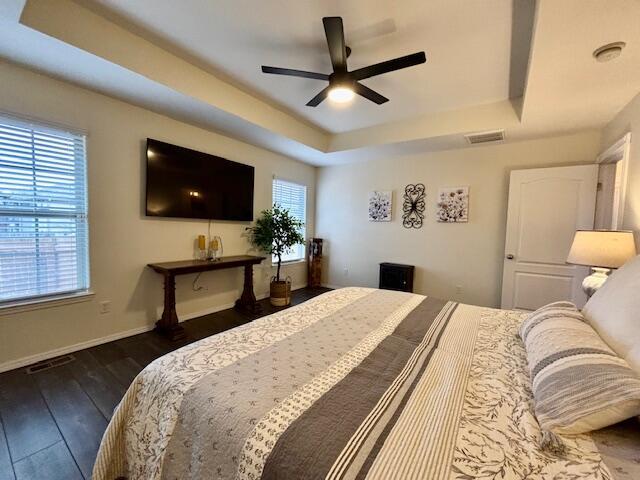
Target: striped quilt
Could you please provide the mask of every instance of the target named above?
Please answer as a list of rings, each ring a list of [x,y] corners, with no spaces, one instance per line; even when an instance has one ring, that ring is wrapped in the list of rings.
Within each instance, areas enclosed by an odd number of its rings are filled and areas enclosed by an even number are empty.
[[[305,303],[195,343],[155,360],[136,378],[117,409],[103,439],[94,469],[94,480],[130,479],[453,479],[464,480],[506,478],[613,479],[590,436],[577,436],[567,440],[567,453],[561,458],[539,450],[540,428],[535,420],[524,349],[516,334],[523,314],[443,301],[414,294],[361,288],[346,288],[329,292]]]

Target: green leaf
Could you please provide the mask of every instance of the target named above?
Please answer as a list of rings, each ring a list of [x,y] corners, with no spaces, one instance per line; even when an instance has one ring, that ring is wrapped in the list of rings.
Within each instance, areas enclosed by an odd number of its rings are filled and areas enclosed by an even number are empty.
[[[303,243],[304,239],[302,232],[304,224],[291,215],[288,209],[284,209],[276,204],[270,209],[262,211],[254,226],[248,228],[250,243],[256,248],[268,254],[274,255],[278,257],[278,267],[277,280],[279,280],[279,275],[281,263],[281,256],[290,251],[293,246]]]

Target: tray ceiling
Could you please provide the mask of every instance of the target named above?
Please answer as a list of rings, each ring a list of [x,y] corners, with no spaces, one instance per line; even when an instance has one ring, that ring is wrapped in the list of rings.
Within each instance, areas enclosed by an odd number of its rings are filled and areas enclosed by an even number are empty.
[[[504,128],[507,142],[604,126],[640,89],[640,28],[640,3],[636,0],[472,0],[468,1],[314,0],[295,2],[280,0],[184,0],[177,2],[110,0],[4,0],[0,6],[0,58],[199,126],[214,130],[311,164],[323,165],[454,148],[468,148],[464,134]],[[362,82],[391,99],[380,107],[360,98],[345,107],[325,102],[315,109],[303,105],[324,86],[320,81],[264,75],[260,71],[261,64],[327,72],[331,70],[320,18],[332,15],[343,16],[347,43],[353,50],[348,66],[352,69],[424,49],[428,63]],[[628,44],[619,58],[607,63],[596,63],[591,54],[599,45],[621,40]]]

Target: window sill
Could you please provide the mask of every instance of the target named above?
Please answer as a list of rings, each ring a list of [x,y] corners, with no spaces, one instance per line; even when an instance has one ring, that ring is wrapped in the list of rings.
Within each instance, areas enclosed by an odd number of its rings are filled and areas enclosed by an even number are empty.
[[[23,300],[12,301],[0,305],[0,316],[14,314],[29,311],[54,307],[83,302],[91,300],[95,294],[92,290],[52,296]]]
[[[296,260],[282,261],[282,266],[292,265],[297,264],[306,263],[306,259],[298,259]],[[272,262],[272,267],[276,268],[277,266],[277,262]]]

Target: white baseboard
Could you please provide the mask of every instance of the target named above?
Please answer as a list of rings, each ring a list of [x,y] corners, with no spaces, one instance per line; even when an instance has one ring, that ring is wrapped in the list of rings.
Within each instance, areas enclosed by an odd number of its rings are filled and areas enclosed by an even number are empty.
[[[99,345],[153,330],[155,327],[155,323],[150,325],[146,325],[132,329],[89,340],[63,347],[5,362],[0,364],[0,373],[19,368],[25,367],[32,364]],[[181,315],[180,322],[228,309],[233,307],[234,303],[212,307],[204,310]],[[255,296],[259,300],[269,297],[269,292],[264,292]],[[305,287],[307,285],[293,285],[291,290],[297,290]]]
[[[0,364],[0,373],[3,372],[27,366],[41,361],[93,347],[101,344],[110,342],[149,331],[153,329],[156,325],[146,325],[140,327],[116,333],[63,347],[5,362]]]
[[[234,307],[235,302],[232,303],[224,304],[198,311],[189,313],[181,314],[178,315],[180,323],[189,320],[221,311],[229,309]],[[266,297],[258,295],[255,299],[259,300]]]
[[[179,315],[180,319],[178,320],[181,322],[189,320],[228,309],[233,308],[235,304],[235,302],[232,303],[224,304],[212,307],[207,309],[189,313]],[[260,300],[265,299],[269,297],[271,293],[267,292],[258,293],[255,299]],[[307,287],[304,283],[299,285],[292,285],[291,289],[293,291]]]

